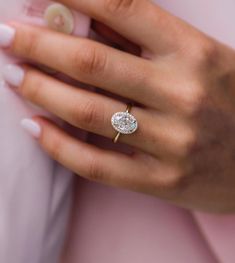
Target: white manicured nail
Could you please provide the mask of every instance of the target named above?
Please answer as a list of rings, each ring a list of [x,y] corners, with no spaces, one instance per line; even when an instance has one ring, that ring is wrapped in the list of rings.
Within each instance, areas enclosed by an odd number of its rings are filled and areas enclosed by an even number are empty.
[[[11,85],[18,87],[20,86],[23,81],[25,73],[22,67],[15,65],[11,64],[7,64],[3,69],[2,74],[5,81]]]
[[[9,26],[4,24],[0,24],[0,47],[5,48],[9,47],[11,44],[14,38],[15,34],[15,29]]]
[[[41,127],[38,123],[31,119],[24,119],[21,121],[21,125],[25,131],[26,131],[32,136],[37,139],[38,138],[40,137],[41,133]]]

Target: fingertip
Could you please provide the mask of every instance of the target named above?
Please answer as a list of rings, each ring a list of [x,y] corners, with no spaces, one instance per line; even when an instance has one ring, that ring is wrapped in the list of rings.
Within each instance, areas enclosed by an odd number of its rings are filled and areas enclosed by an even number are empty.
[[[20,123],[21,127],[29,134],[33,137],[37,139],[40,138],[42,132],[42,128],[40,124],[36,120],[29,118],[24,118],[26,119],[22,119]]]

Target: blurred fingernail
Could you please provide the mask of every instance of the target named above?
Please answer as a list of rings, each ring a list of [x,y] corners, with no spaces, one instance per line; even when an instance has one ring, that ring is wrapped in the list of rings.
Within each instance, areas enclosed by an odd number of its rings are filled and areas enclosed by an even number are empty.
[[[25,73],[23,68],[19,66],[11,64],[8,64],[3,68],[2,75],[5,81],[11,85],[18,87],[20,86],[23,81]]]
[[[9,26],[4,24],[0,24],[0,47],[5,48],[9,47],[11,44],[14,38],[15,34],[15,29]]]
[[[38,123],[31,119],[26,119],[28,118],[21,120],[21,125],[26,132],[27,132],[33,137],[37,139],[40,137],[41,133],[41,127]]]

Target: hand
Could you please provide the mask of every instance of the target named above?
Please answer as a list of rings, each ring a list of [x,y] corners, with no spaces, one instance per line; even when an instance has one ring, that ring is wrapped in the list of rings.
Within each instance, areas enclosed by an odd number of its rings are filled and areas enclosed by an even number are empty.
[[[91,40],[67,36],[38,27],[14,23],[11,30],[12,37],[9,49],[13,54],[50,67],[80,81],[129,99],[143,106],[136,106],[131,110],[139,123],[139,128],[134,134],[120,136],[120,142],[127,144],[135,149],[132,155],[101,149],[73,138],[54,124],[40,117],[35,117],[33,123],[23,123],[38,139],[44,149],[55,159],[83,177],[110,185],[126,188],[154,195],[184,207],[217,212],[235,212],[235,54],[234,50],[216,41],[146,0],[102,0],[98,1],[86,0],[59,0],[65,4],[80,10],[99,22],[109,26],[115,32],[143,50],[148,56],[143,58]],[[22,68],[8,66],[5,71],[5,77],[8,82],[18,87],[18,92],[26,99],[42,107],[77,127],[112,139],[115,133],[110,123],[111,116],[118,111],[124,111],[126,107],[124,103],[104,95],[97,94],[68,85],[29,66]]]

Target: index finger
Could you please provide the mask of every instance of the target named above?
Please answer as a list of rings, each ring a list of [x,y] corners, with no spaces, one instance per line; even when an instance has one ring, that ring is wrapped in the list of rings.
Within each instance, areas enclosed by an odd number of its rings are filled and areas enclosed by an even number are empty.
[[[60,2],[85,13],[97,20],[107,25],[128,39],[142,47],[148,50],[153,51],[161,52],[165,53],[169,49],[175,44],[176,38],[173,34],[177,34],[178,30],[176,30],[176,23],[181,24],[180,20],[171,15],[150,1],[148,0],[78,0],[57,0]]]

